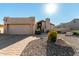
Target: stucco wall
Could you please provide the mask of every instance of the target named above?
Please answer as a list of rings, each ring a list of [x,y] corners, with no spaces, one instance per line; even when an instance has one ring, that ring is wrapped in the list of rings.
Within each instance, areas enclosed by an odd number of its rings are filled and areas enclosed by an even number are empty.
[[[4,24],[7,24],[5,23],[10,24],[35,24],[35,17],[22,18],[14,18],[4,17]]]
[[[46,26],[46,22],[42,22],[42,30],[44,30]]]
[[[4,17],[4,33],[8,33],[8,28],[9,30],[8,26],[13,25],[20,25],[20,27],[23,27],[23,24],[25,26],[26,24],[26,28],[28,24],[29,26],[31,29],[30,29],[34,35],[35,31],[35,17],[22,18],[16,18]],[[32,27],[30,27],[30,26],[31,26]],[[16,30],[15,31],[16,33]],[[26,31],[27,31],[27,30],[26,29]]]
[[[0,27],[0,33],[3,33],[4,32],[4,28],[2,27]]]
[[[46,30],[50,30],[51,29],[50,20],[46,20]]]

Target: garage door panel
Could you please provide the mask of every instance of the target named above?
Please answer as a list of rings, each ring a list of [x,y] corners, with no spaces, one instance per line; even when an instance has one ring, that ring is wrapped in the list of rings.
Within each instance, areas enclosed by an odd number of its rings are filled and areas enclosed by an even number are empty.
[[[32,34],[32,29],[31,25],[9,25],[9,33],[12,34]]]

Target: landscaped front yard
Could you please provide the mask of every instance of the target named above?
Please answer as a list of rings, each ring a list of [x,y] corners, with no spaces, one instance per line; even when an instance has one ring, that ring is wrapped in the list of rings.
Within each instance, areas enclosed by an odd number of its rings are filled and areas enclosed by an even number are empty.
[[[51,42],[48,41],[48,39],[47,34],[40,34],[42,35],[38,35],[30,37],[29,37],[26,35],[0,35],[0,56],[1,54],[6,55],[14,55],[29,56],[68,56],[79,55],[79,37],[73,36],[67,36],[64,34],[58,34],[57,38],[57,42],[56,40],[55,44]],[[70,44],[65,43],[67,42]],[[29,41],[30,40],[32,41]]]
[[[56,44],[52,43],[49,42],[46,34],[42,34],[42,35],[35,36],[39,38],[39,39],[32,41],[27,45],[21,55],[22,56],[71,56],[75,54],[75,53],[74,49],[65,42],[66,41],[61,40],[57,40]],[[66,45],[66,46],[65,47],[65,45]]]

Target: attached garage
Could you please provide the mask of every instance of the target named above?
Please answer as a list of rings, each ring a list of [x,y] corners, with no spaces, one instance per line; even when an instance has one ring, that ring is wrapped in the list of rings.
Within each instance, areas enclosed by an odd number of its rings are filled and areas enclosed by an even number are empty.
[[[35,18],[34,17],[30,17],[28,18],[4,18],[4,22],[5,24],[4,29],[4,33],[9,34],[25,34],[30,35],[34,34],[35,30]]]
[[[16,34],[14,33],[19,34],[33,34],[33,30],[31,29],[33,29],[31,25],[8,25],[8,30],[9,34]]]

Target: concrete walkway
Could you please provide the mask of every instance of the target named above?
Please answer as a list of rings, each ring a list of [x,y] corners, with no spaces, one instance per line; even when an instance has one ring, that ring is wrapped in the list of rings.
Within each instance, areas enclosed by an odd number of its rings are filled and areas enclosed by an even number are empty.
[[[13,56],[20,56],[20,55],[26,46],[27,45],[29,45],[27,44],[33,40],[38,39],[36,37],[30,36],[28,37],[27,37],[21,40],[16,42],[16,43],[10,45],[4,48],[0,49],[0,56],[10,56],[8,55]],[[3,43],[3,45],[4,45],[4,44]],[[0,44],[0,46],[1,46],[1,45]]]

